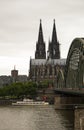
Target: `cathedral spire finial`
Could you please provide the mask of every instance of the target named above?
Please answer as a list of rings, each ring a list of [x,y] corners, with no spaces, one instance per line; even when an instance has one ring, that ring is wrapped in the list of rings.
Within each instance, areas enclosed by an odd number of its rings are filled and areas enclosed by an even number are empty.
[[[42,23],[42,19],[40,19],[40,23]]]
[[[52,21],[54,21],[53,26],[52,38],[52,42],[56,42],[57,44],[57,36],[55,23],[55,19]]]
[[[40,24],[39,29],[38,42],[41,42],[39,43],[43,42],[43,37],[42,24],[42,20],[40,18]]]
[[[55,19],[53,20],[54,22],[55,24]]]

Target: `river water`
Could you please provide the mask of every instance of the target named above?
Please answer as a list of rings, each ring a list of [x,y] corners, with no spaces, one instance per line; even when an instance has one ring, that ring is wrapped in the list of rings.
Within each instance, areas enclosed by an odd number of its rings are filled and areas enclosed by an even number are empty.
[[[50,105],[48,106],[41,106],[43,107],[37,106],[33,106],[35,107],[29,106],[30,107],[26,106],[21,106],[23,107],[15,106],[7,106],[5,107],[1,106],[0,109],[0,130],[73,130],[73,112],[70,110],[56,110],[55,111],[54,106]]]

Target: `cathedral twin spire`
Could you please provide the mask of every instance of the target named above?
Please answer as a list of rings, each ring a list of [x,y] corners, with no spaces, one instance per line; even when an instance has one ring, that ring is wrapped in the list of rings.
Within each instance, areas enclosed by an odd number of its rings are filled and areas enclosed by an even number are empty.
[[[59,44],[57,38],[56,28],[55,24],[55,20],[54,19],[53,29],[52,36],[52,40],[50,41],[49,39],[48,53],[48,58],[55,59],[60,59],[60,55]],[[38,36],[38,40],[36,44],[36,50],[35,55],[35,59],[46,59],[46,51],[45,44],[43,36],[42,25],[42,21],[40,20],[39,32]]]
[[[57,37],[56,28],[55,24],[55,20],[54,18],[53,30],[52,35],[52,39],[49,43],[49,48],[48,46],[49,50],[48,48],[49,58],[54,59],[60,59],[60,54],[59,43]]]
[[[37,40],[36,46],[35,59],[46,59],[46,54],[45,43],[43,37],[42,24],[41,20],[40,20],[39,33],[38,38],[38,42]]]

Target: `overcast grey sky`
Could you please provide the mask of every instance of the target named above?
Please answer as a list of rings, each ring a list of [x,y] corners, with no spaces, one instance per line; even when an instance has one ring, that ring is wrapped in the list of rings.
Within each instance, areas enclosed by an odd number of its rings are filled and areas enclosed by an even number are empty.
[[[38,38],[39,21],[42,19],[42,23],[43,29],[44,39],[46,43],[46,48],[47,50],[49,36],[51,40],[53,24],[53,19],[55,19],[56,23],[57,33],[58,39],[61,45],[61,55],[62,59],[67,57],[68,50],[72,41],[75,37],[83,37],[84,35],[84,0],[34,0],[0,0],[0,64],[0,75],[10,75],[11,73],[11,68],[12,70],[15,64],[17,69],[19,70],[19,74],[28,74],[30,55],[33,59],[34,58],[34,54],[36,47],[36,42]]]

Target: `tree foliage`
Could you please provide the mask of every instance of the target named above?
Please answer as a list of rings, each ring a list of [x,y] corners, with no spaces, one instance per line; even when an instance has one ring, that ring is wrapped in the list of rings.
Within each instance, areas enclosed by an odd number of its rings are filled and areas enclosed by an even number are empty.
[[[47,80],[40,82],[39,83],[30,81],[28,82],[23,83],[21,82],[12,83],[11,85],[2,87],[1,89],[0,87],[0,97],[4,97],[17,98],[29,97],[33,98],[37,96],[37,93],[38,89],[44,89],[48,87],[49,85],[49,81]]]
[[[0,96],[4,97],[5,96],[14,97],[18,98],[26,96],[29,96],[34,97],[37,93],[37,84],[33,82],[27,82],[23,83],[17,82],[18,83],[14,83],[8,86],[6,86],[2,88],[0,88]]]

